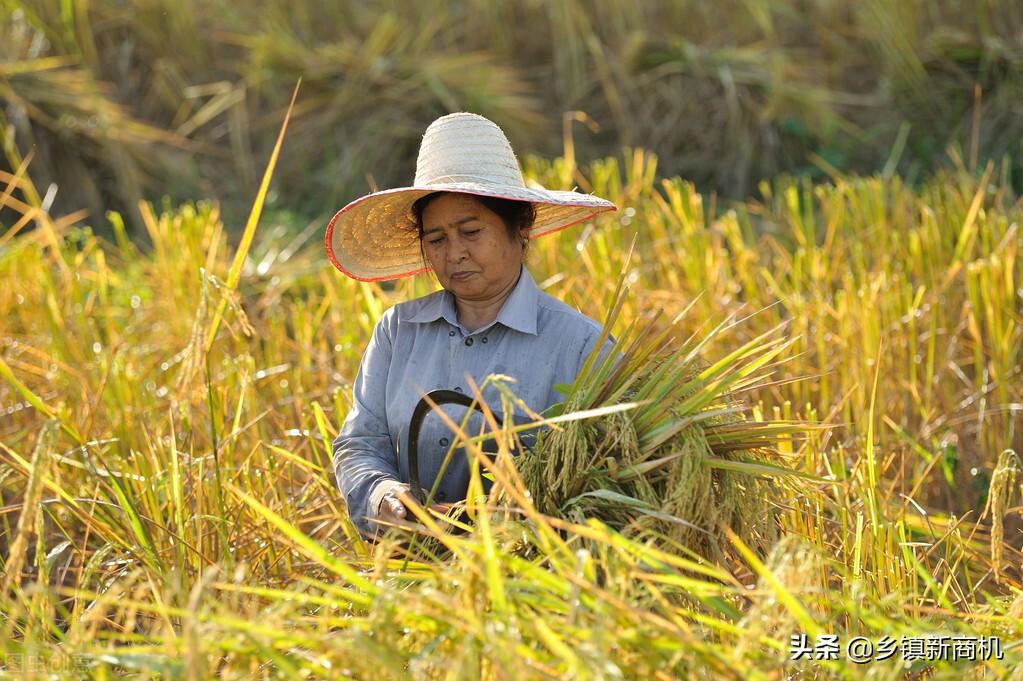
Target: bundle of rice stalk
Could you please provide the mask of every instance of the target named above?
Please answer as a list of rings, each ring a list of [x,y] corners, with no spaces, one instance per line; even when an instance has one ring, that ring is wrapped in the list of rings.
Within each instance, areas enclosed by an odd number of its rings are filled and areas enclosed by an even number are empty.
[[[664,328],[658,329],[659,312],[644,323],[636,323],[619,339],[614,351],[597,363],[595,350],[568,391],[564,402],[553,409],[555,415],[632,402],[636,407],[594,418],[569,421],[538,436],[536,455],[520,457],[517,468],[539,511],[579,522],[594,516],[633,538],[653,538],[657,544],[720,561],[729,555],[726,526],[756,552],[764,556],[777,537],[777,498],[781,491],[780,481],[796,474],[773,445],[812,426],[797,421],[760,421],[751,419],[740,394],[768,378],[772,362],[795,340],[778,337],[783,324],[740,346],[712,364],[702,360],[699,353],[733,322],[731,317],[698,340],[692,336],[679,344],[675,329],[689,307]],[[623,278],[619,282],[604,328],[606,334],[616,319],[623,300]]]

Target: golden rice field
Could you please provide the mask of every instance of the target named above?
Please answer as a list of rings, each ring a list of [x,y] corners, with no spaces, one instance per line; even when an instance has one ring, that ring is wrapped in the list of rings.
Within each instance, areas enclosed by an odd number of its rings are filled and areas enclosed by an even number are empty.
[[[1022,204],[1001,167],[952,169],[912,188],[895,176],[845,177],[817,186],[782,178],[760,187],[761,199],[728,206],[710,203],[682,178],[659,179],[653,155],[631,151],[578,169],[570,159],[527,159],[526,174],[552,188],[580,188],[614,200],[622,210],[535,242],[528,265],[540,286],[594,318],[609,321],[627,354],[634,409],[560,423],[565,430],[624,419],[650,428],[675,384],[656,380],[654,345],[692,350],[698,410],[713,409],[727,395],[749,406],[745,419],[775,428],[758,461],[700,460],[747,480],[733,501],[764,512],[773,526],[759,535],[719,524],[712,554],[620,532],[585,512],[562,517],[536,504],[506,457],[485,466],[497,480],[494,498],[471,501],[472,532],[447,534],[443,517],[419,517],[427,529],[412,554],[401,553],[397,533],[375,546],[358,539],[333,478],[330,445],[349,406],[351,384],[373,325],[387,306],[433,291],[434,281],[422,276],[385,286],[347,280],[328,264],[322,244],[324,223],[297,230],[259,218],[261,194],[243,238],[231,237],[215,204],[139,205],[149,244],[134,244],[118,214],[105,215],[116,238],[100,240],[79,217],[49,216],[26,177],[4,176],[2,203],[24,217],[0,236],[0,439],[0,668],[12,678],[601,678],[1023,678],[1023,375]],[[592,406],[611,406],[624,390],[596,399],[600,376],[580,376]],[[857,636],[872,642],[873,655],[855,662],[846,647]],[[937,647],[913,651],[925,636]],[[800,656],[792,641],[814,648]]]

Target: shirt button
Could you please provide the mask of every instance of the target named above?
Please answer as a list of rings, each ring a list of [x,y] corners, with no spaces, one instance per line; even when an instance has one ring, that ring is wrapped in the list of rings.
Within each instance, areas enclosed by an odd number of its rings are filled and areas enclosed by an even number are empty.
[[[450,330],[448,335],[453,337],[455,335],[455,331],[454,330]]]
[[[487,343],[488,341],[487,337],[483,337],[482,340],[483,343]]]
[[[464,340],[466,346],[471,346],[475,340],[471,337],[467,338]]]
[[[446,446],[450,443],[449,442],[448,438],[444,437],[443,437],[439,440],[439,444],[442,446]]]

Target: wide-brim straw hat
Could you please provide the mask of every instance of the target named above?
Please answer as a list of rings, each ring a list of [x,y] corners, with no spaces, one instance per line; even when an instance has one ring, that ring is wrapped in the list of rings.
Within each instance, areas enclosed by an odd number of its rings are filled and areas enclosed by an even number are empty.
[[[439,117],[426,129],[420,146],[413,186],[375,192],[354,200],[337,212],[327,226],[325,244],[330,261],[344,274],[361,281],[383,281],[417,274],[432,269],[423,261],[411,206],[418,198],[439,191],[463,193],[532,202],[537,216],[528,235],[531,240],[618,208],[611,202],[594,195],[526,186],[513,150],[501,128],[486,118],[472,113],[460,112]]]

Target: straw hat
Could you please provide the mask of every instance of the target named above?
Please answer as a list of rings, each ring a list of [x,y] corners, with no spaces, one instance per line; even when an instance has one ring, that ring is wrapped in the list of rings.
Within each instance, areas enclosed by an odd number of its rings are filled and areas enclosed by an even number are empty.
[[[395,279],[430,270],[422,258],[410,206],[419,198],[436,191],[458,192],[532,202],[536,210],[536,219],[529,233],[531,239],[557,231],[606,211],[618,209],[609,201],[592,195],[569,191],[558,191],[526,186],[512,148],[502,130],[494,122],[476,114],[461,112],[440,117],[427,128],[420,146],[413,186],[379,191],[354,200],[336,213],[327,226],[325,241],[328,257],[341,272],[357,280],[376,281]]]

